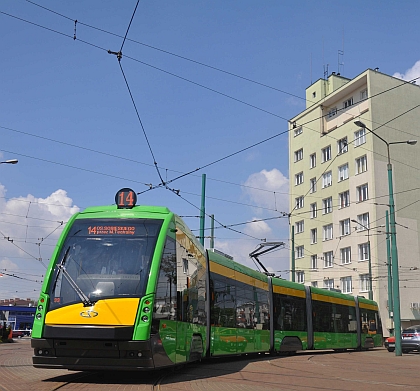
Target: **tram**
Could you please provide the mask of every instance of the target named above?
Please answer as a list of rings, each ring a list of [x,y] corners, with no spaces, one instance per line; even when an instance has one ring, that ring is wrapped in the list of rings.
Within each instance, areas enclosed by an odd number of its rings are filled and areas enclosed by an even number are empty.
[[[235,262],[231,257],[214,250],[205,250],[180,217],[165,207],[136,205],[136,195],[133,190],[125,188],[116,193],[115,205],[89,208],[72,216],[58,241],[46,273],[37,307],[32,331],[33,365],[38,368],[56,368],[74,370],[148,370],[167,367],[213,357],[257,353],[293,352],[309,349],[367,349],[382,345],[382,330],[377,304],[367,299],[302,285],[266,275]]]

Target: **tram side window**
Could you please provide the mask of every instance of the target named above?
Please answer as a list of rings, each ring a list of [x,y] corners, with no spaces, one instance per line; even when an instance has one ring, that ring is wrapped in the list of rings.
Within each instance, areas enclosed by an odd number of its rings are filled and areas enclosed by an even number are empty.
[[[379,315],[377,311],[362,308],[360,309],[360,313],[361,327],[362,333],[371,334],[381,334],[382,332],[382,328]]]
[[[333,332],[332,315],[332,304],[330,303],[315,300],[313,303],[313,326],[314,332]]]
[[[236,291],[235,286],[231,283],[234,281],[225,277],[212,273],[211,277],[212,283],[212,299],[211,322],[212,325],[222,327],[236,327],[236,316],[235,312],[236,308]]]
[[[269,307],[268,292],[255,287],[257,295],[256,312],[257,318],[256,316],[257,321],[256,326],[257,329],[263,329],[268,330],[270,326],[269,325],[270,315],[269,311]]]
[[[249,285],[231,280],[233,284],[234,282],[236,286],[236,323],[234,327],[238,327],[242,328],[253,329],[255,324],[259,321],[257,319],[256,308],[257,298],[252,289]]]
[[[185,322],[197,324],[206,324],[206,318],[207,318],[205,305],[206,295],[206,272],[204,256],[189,240],[182,244],[177,241],[177,273],[178,309],[179,307],[178,319]]]
[[[307,331],[306,316],[306,299],[293,296],[275,293],[273,296],[274,298],[274,324],[276,330],[285,331],[293,330],[294,331]]]
[[[315,332],[324,332],[347,333],[356,333],[357,329],[355,325],[356,318],[355,307],[314,300],[313,303],[313,323]]]
[[[160,319],[164,319],[175,320],[177,317],[177,288],[176,261],[175,242],[172,238],[167,237],[162,257],[161,262],[156,290],[156,293],[154,307],[154,328],[158,329],[158,323]]]

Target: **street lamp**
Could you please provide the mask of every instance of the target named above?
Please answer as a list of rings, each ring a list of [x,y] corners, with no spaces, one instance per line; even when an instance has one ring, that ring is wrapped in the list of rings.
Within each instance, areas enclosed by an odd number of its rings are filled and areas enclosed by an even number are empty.
[[[9,159],[11,160],[1,161],[0,164],[16,164],[18,163],[18,159]]]
[[[392,144],[398,144],[403,143],[413,145],[417,143],[417,140],[412,140],[397,142],[388,142],[370,129],[361,121],[354,121],[355,125],[368,130],[387,145],[387,153],[388,163],[387,167],[388,175],[389,197],[390,224],[391,232],[391,248],[392,270],[393,279],[392,283],[393,287],[394,326],[395,338],[395,356],[402,356],[401,337],[401,325],[400,302],[399,282],[398,259],[398,255],[396,237],[395,212],[395,206],[393,194],[392,169],[392,163],[391,165],[389,146]]]

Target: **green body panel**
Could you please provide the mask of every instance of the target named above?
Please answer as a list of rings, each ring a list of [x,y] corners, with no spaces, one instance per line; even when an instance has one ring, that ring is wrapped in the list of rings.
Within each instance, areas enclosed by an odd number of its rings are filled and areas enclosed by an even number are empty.
[[[277,278],[273,278],[272,281],[272,285],[275,286],[279,286],[294,289],[301,291],[305,291],[305,285],[297,283],[291,282],[292,281],[282,280]]]
[[[318,332],[314,332],[314,349],[332,349],[353,348],[357,348],[357,333],[338,333]]]
[[[204,326],[197,325],[184,322],[168,320],[161,320],[160,322],[159,333],[165,353],[174,364],[178,364],[186,362],[189,360],[191,349],[191,343],[193,335],[200,336],[203,344],[203,349],[206,345],[205,341],[206,331],[206,327]],[[205,354],[204,350],[203,357]]]
[[[264,282],[268,282],[268,277],[263,274],[256,271],[244,265],[235,262],[215,252],[209,251],[209,260],[216,263],[251,277]]]
[[[35,314],[32,330],[31,337],[34,338],[41,338],[43,329],[46,312],[46,308],[48,308],[49,300],[49,299],[48,295],[41,293],[38,302],[37,306],[37,310]]]
[[[353,304],[354,307],[355,300],[354,297],[347,294],[342,293],[328,290],[320,288],[317,288],[311,287],[311,290],[312,294],[316,294],[321,295],[328,297],[344,300],[350,303],[349,304],[349,305]],[[372,303],[374,302],[369,302]]]
[[[260,330],[236,328],[212,327],[211,334],[211,342],[210,351],[212,356],[258,352],[264,352],[269,351],[270,345],[270,334],[269,330]]]

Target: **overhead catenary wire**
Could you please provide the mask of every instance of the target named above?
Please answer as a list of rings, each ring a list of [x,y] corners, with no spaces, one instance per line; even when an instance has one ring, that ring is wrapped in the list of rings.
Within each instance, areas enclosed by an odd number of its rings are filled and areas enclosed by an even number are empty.
[[[72,37],[68,35],[57,31],[53,29],[47,28],[38,24],[31,22],[21,18],[16,17],[7,13],[0,11],[0,13],[13,17],[22,21],[27,22],[36,26],[44,28],[51,31],[56,32],[62,35],[68,37]],[[388,91],[410,83],[408,83],[404,81],[403,83],[397,86],[395,86],[376,95],[382,94]],[[187,173],[180,176],[181,177],[190,174],[199,170],[200,169],[204,168],[205,166],[202,167],[198,169],[195,169]],[[98,47],[102,50],[107,50],[96,45],[91,44],[92,46]],[[134,59],[132,60],[138,61],[140,61],[135,59],[128,56],[124,56],[127,58]],[[88,41],[80,40],[81,42],[90,44],[91,43],[86,42]],[[227,96],[228,97],[236,100],[236,98],[234,98],[222,93],[222,94]],[[267,111],[267,113],[277,116],[276,114]],[[279,117],[281,118],[287,121],[288,121],[285,117]],[[300,124],[298,125],[303,126],[308,123],[304,123],[305,124]],[[370,97],[366,99],[371,99],[375,96],[370,96],[372,97]],[[152,188],[161,186],[161,183],[160,185],[152,187]],[[183,78],[187,81],[191,82],[190,80]],[[284,132],[282,133],[286,133],[290,131],[288,130]],[[276,137],[281,134],[279,134],[272,137]],[[118,53],[112,52],[113,54],[117,54]],[[316,131],[316,130],[308,128],[311,130]],[[325,116],[326,115],[319,117],[321,118]],[[214,92],[219,92],[215,90],[214,90]],[[246,104],[248,104],[245,102],[241,102]],[[259,109],[261,108],[256,107],[255,108]],[[109,49],[107,52],[110,53]],[[144,65],[150,65],[148,64],[144,63],[146,64]],[[417,77],[416,79],[412,79],[414,80],[418,79]],[[261,110],[265,111],[266,110],[262,109]],[[167,71],[161,70],[165,72]],[[312,122],[312,120],[308,122]],[[200,85],[199,82],[198,85]],[[173,75],[176,76],[178,75]],[[160,172],[159,175],[160,177]]]

